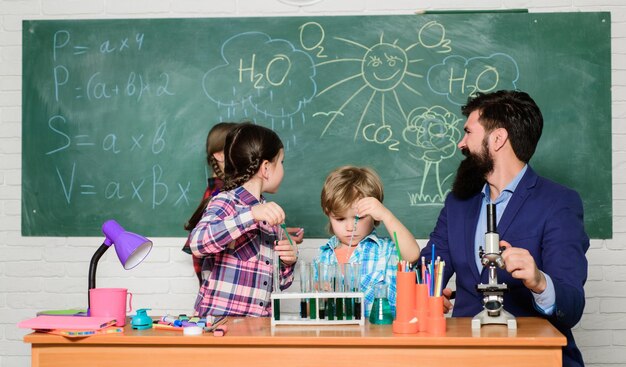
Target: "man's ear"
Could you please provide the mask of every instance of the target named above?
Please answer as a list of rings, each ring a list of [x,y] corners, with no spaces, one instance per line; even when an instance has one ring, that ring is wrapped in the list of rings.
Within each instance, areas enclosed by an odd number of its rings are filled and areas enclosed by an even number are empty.
[[[501,149],[506,143],[508,139],[508,132],[503,128],[499,128],[494,130],[493,130],[491,134],[491,138],[494,150],[497,151]]]

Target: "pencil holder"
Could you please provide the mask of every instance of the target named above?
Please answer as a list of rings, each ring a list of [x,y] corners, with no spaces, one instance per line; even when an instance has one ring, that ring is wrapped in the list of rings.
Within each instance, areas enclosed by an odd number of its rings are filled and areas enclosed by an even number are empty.
[[[393,323],[392,328],[393,332],[403,334],[418,333],[418,328],[416,306],[415,284],[416,280],[415,272],[398,272],[396,278],[396,317]]]
[[[418,331],[422,332],[427,330],[428,303],[428,284],[417,284],[415,288],[416,288],[416,304],[418,323]]]
[[[437,335],[441,335],[445,334],[446,330],[446,320],[444,316],[443,309],[443,296],[437,297],[429,297],[428,300],[427,332],[431,334]]]

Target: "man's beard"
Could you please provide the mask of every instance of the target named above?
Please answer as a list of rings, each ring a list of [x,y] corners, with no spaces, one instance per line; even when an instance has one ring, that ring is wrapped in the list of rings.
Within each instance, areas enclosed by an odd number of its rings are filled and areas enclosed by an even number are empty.
[[[459,165],[452,189],[453,194],[462,200],[468,199],[481,191],[486,181],[486,176],[493,170],[494,162],[488,151],[487,142],[483,141],[482,151],[477,154],[471,152],[466,148],[462,149],[462,152],[466,157]]]

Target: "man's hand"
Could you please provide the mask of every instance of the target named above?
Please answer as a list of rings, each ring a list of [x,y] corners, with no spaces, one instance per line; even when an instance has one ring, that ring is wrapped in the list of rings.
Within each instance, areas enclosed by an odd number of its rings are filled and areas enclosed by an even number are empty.
[[[500,241],[500,246],[506,248],[502,253],[502,257],[505,263],[505,269],[510,273],[513,278],[522,280],[524,285],[529,289],[535,293],[541,293],[546,289],[547,283],[544,275],[537,267],[534,259],[526,249],[512,247],[512,245],[505,241]]]
[[[450,300],[451,294],[452,296],[452,290],[449,288],[445,288],[442,290],[442,294],[444,297],[444,301],[443,305],[444,309],[444,314],[446,314],[451,310],[453,306]]]

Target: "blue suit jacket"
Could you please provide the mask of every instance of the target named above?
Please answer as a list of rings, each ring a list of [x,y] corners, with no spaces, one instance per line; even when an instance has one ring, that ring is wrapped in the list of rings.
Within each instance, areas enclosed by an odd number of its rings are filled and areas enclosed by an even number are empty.
[[[552,316],[545,316],[536,310],[533,297],[530,290],[504,270],[498,268],[498,281],[506,283],[509,290],[504,296],[504,308],[515,316],[537,316],[546,318],[567,337],[568,344],[563,350],[563,366],[584,366],[582,356],[575,343],[571,329],[581,318],[585,304],[584,285],[587,275],[587,262],[585,254],[589,246],[589,239],[584,230],[582,202],[578,194],[574,191],[537,175],[529,166],[512,196],[498,224],[497,229],[501,240],[506,240],[513,246],[527,249],[534,258],[539,269],[550,276],[554,284],[556,295],[556,305]],[[460,200],[452,194],[448,195],[428,244],[421,253],[427,259],[431,258],[431,244],[435,244],[436,254],[446,261],[443,285],[447,283],[451,276],[456,273],[456,297],[452,316],[473,317],[482,310],[482,295],[475,289],[478,283],[488,283],[488,271],[484,269],[479,273],[475,262],[474,239],[483,194],[479,193],[470,199]]]

